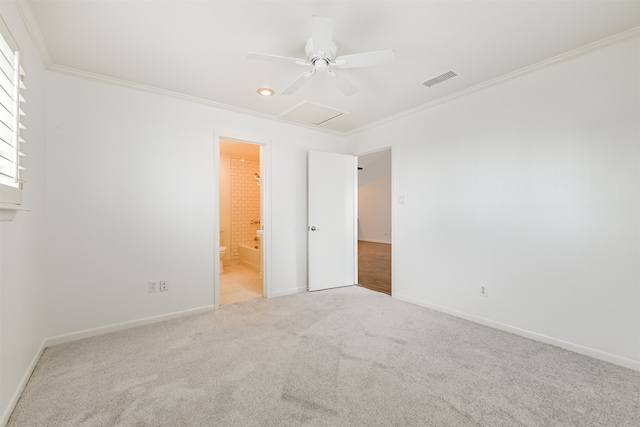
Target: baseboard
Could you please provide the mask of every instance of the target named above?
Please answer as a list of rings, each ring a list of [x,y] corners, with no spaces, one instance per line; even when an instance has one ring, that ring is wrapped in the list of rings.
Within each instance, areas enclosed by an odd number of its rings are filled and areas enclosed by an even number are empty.
[[[114,324],[74,332],[47,338],[45,341],[45,347],[48,347],[85,338],[101,335],[113,332],[173,319],[199,314],[215,310],[214,304],[205,306],[156,316],[155,316]]]
[[[156,316],[94,328],[47,338],[44,339],[29,366],[12,397],[0,420],[0,426],[4,427],[8,421],[24,389],[44,351],[47,347],[94,336],[102,335],[108,333],[163,321],[213,311],[215,306],[210,305],[208,306],[200,307]]]
[[[28,367],[19,384],[0,419],[0,426],[4,427],[7,423],[25,388],[36,366],[46,347],[46,338],[41,344]]]
[[[391,241],[383,240],[369,239],[359,238],[358,240],[360,241],[376,243],[389,244],[393,243]]]
[[[635,360],[612,354],[588,347],[562,340],[491,320],[439,305],[430,303],[394,293],[393,297],[408,302],[447,314],[500,330],[559,347],[580,354],[637,371],[640,371],[640,361]]]
[[[279,291],[271,293],[271,297],[278,297],[305,292],[307,291],[307,287],[305,284],[304,286],[295,288],[291,288],[284,290]]]

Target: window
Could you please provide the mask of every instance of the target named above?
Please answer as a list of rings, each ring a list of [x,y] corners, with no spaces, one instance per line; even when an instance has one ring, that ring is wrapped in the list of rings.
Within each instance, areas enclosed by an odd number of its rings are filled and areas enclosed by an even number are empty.
[[[21,192],[23,184],[21,174],[24,169],[20,162],[24,155],[20,149],[24,141],[20,135],[24,127],[21,121],[24,114],[21,106],[25,101],[21,93],[26,88],[24,84],[25,74],[21,66],[21,56],[16,44],[4,23],[0,19],[0,203],[21,204]]]

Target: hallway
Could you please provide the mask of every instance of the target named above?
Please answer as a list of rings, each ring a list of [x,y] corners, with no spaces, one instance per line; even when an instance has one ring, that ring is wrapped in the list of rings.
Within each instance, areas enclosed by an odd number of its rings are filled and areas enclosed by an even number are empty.
[[[359,285],[371,290],[391,295],[391,245],[389,244],[358,241],[358,279]]]

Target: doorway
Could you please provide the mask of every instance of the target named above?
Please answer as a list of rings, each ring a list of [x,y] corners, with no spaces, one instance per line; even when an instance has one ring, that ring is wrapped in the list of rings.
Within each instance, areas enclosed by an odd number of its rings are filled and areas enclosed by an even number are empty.
[[[229,140],[221,138],[219,142],[220,147],[219,156],[219,216],[220,220],[219,241],[219,306],[264,296],[263,251],[264,247],[262,239],[263,222],[262,207],[263,194],[262,181],[261,146],[257,144]]]
[[[392,296],[392,169],[391,148],[381,150],[358,156],[358,282],[360,286]]]

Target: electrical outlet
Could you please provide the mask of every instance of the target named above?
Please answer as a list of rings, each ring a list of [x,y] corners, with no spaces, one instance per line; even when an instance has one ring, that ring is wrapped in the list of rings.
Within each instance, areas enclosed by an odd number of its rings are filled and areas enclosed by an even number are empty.
[[[157,292],[159,286],[159,282],[157,280],[153,280],[148,282],[148,292],[150,293]]]
[[[166,280],[161,280],[159,289],[161,292],[166,291],[168,290],[167,285],[167,284]]]
[[[483,297],[487,297],[488,295],[488,286],[483,284],[481,284],[479,288],[479,295]]]

